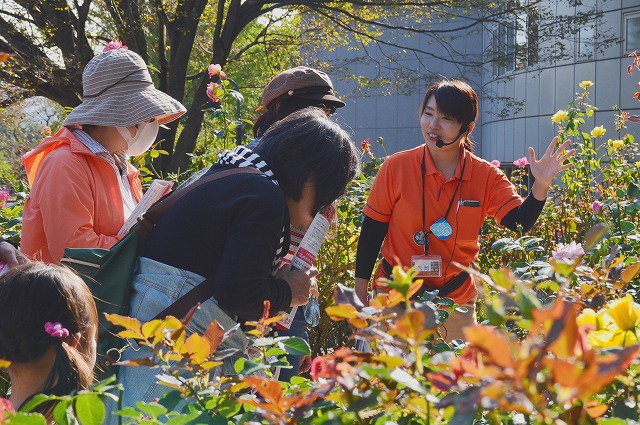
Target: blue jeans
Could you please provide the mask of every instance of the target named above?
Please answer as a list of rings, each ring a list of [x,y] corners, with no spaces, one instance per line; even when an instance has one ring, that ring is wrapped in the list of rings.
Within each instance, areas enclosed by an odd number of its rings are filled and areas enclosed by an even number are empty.
[[[143,323],[150,321],[153,317],[205,279],[199,275],[142,257],[139,259],[132,286],[131,305],[130,316],[138,319]],[[136,401],[150,401],[166,392],[168,387],[157,384],[156,375],[162,372],[158,369],[144,366],[124,366],[119,368],[118,381],[125,387],[123,402],[123,406],[133,406]],[[188,335],[194,332],[203,333],[212,321],[217,320],[226,331],[237,323],[219,307],[214,299],[210,298],[201,304],[200,308],[194,315],[187,328]],[[222,345],[220,349],[234,348],[239,350],[237,354],[224,360],[221,374],[235,374],[233,366],[236,360],[244,354],[249,342],[248,338],[241,330],[237,330],[235,335]],[[152,351],[146,347],[139,347],[132,341],[132,347],[123,352],[123,360],[142,358],[152,356]]]
[[[297,310],[289,330],[278,330],[278,336],[287,336],[303,338],[308,343],[309,341],[309,336],[307,330],[307,323],[304,317],[303,307],[301,305]],[[292,376],[298,376],[302,356],[294,355],[287,355],[286,358],[292,367],[289,369],[281,368],[280,373],[278,378],[280,381],[289,382]]]

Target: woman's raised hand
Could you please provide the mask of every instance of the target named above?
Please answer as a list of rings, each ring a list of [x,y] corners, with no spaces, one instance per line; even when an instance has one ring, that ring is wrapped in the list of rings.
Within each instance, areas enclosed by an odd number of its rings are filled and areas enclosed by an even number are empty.
[[[570,145],[570,140],[567,140],[556,149],[555,148],[558,138],[557,135],[550,143],[544,155],[538,160],[533,147],[528,147],[529,155],[529,163],[531,172],[535,180],[534,184],[531,190],[535,198],[539,200],[544,200],[551,185],[556,175],[572,166],[571,162],[565,164],[565,161],[575,153],[575,148],[565,152],[565,149]]]

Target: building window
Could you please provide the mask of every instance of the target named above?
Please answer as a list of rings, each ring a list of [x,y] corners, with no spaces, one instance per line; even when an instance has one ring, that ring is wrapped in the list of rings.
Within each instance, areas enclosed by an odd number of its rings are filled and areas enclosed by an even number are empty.
[[[577,49],[577,57],[580,59],[591,59],[594,57],[596,41],[596,37],[595,22],[592,21],[581,27],[578,32]]]
[[[625,43],[625,51],[630,52],[636,50],[640,50],[640,12],[636,13],[625,15],[624,37]]]
[[[493,71],[495,75],[501,75],[514,70],[523,70],[538,63],[538,26],[537,9],[533,7],[527,10],[519,12],[514,15],[505,13],[503,22],[496,25],[491,33],[492,41]]]

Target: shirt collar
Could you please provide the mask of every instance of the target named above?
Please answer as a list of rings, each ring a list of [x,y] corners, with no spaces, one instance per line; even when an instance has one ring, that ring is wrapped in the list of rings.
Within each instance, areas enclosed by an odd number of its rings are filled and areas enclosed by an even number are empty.
[[[460,178],[460,174],[464,163],[466,160],[466,165],[464,170],[464,174],[462,177],[463,180],[470,180],[471,174],[471,153],[461,145],[460,150],[460,160],[458,162],[454,176]],[[423,144],[422,155],[420,155],[424,157],[426,168],[426,175],[431,175],[439,173],[434,163],[429,149]]]

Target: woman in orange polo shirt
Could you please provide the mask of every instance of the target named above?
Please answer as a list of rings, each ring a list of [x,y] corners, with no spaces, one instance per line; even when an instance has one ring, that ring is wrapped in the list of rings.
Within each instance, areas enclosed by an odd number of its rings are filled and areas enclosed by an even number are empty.
[[[440,295],[450,297],[459,305],[467,307],[468,313],[453,312],[444,324],[446,341],[463,338],[462,327],[476,323],[475,306],[477,292],[474,279],[451,263],[456,262],[469,267],[478,256],[480,230],[487,215],[493,217],[502,225],[515,231],[520,224],[526,232],[533,226],[543,208],[549,188],[556,175],[570,166],[564,163],[575,151],[564,152],[568,145],[567,141],[554,150],[558,138],[552,140],[544,155],[538,161],[533,148],[529,148],[530,168],[535,181],[526,199],[520,198],[514,186],[498,168],[473,154],[473,147],[470,135],[474,129],[478,111],[478,96],[467,83],[457,80],[438,82],[430,86],[420,107],[420,122],[425,143],[415,148],[397,153],[386,159],[374,181],[364,212],[364,217],[356,258],[356,291],[361,300],[366,300],[370,280],[381,245],[383,259],[374,277],[374,285],[378,278],[390,274],[393,265],[412,266],[418,269],[427,289],[438,289]]]

